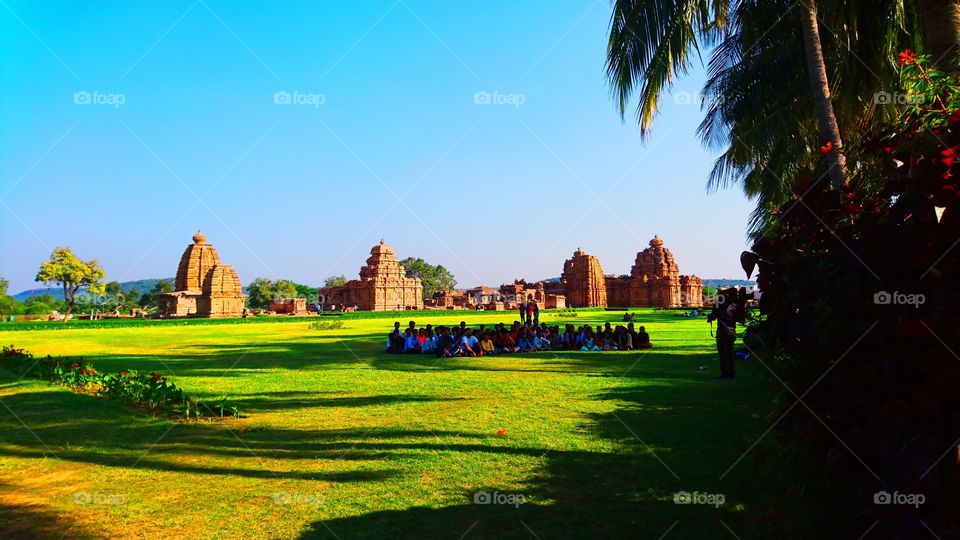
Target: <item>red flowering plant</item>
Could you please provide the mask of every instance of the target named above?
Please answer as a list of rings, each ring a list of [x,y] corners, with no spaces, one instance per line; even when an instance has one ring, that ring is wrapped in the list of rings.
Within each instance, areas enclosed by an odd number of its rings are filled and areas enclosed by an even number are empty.
[[[832,485],[848,485],[852,494],[880,492],[925,493],[927,500],[952,501],[960,468],[960,460],[937,460],[946,451],[957,450],[956,437],[960,430],[960,403],[955,396],[960,379],[960,364],[953,356],[960,348],[960,292],[955,277],[960,274],[960,249],[953,249],[960,235],[960,197],[957,184],[960,164],[960,78],[931,68],[928,56],[905,51],[898,56],[904,94],[897,122],[874,126],[867,140],[846,145],[850,183],[839,191],[813,173],[796,187],[796,197],[773,212],[772,223],[740,258],[748,275],[758,269],[761,320],[749,329],[745,340],[795,393],[785,392],[772,408],[773,417],[785,414],[778,426],[824,465]],[[890,535],[910,530],[918,518],[942,534],[953,520],[949,506],[926,505],[906,516],[890,506],[876,506],[870,497],[849,496],[855,507],[842,509],[845,516],[859,515],[870,522],[850,524],[851,530],[863,531],[879,518]],[[803,396],[803,406],[795,406],[797,395]]]

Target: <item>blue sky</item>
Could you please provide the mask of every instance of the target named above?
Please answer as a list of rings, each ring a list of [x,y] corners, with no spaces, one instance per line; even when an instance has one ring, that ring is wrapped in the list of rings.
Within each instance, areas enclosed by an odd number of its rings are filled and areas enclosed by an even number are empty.
[[[503,1],[468,3],[417,0],[344,2],[255,2],[197,1],[61,3],[5,0],[0,6],[0,176],[0,275],[10,279],[13,292],[31,287],[39,264],[57,246],[69,246],[82,258],[99,258],[112,280],[173,276],[183,249],[199,227],[246,284],[256,277],[285,278],[316,285],[332,274],[355,277],[371,246],[384,237],[400,257],[415,256],[450,267],[462,286],[558,276],[566,259],[579,247],[598,256],[606,273],[626,273],[654,233],[663,237],[683,272],[708,277],[741,277],[737,257],[746,244],[745,229],[751,204],[737,189],[708,194],[704,183],[716,153],[702,148],[694,133],[702,115],[699,106],[667,101],[650,140],[644,145],[633,118],[621,121],[602,75],[610,6],[604,1]],[[695,94],[704,80],[701,69],[680,80],[674,91]]]

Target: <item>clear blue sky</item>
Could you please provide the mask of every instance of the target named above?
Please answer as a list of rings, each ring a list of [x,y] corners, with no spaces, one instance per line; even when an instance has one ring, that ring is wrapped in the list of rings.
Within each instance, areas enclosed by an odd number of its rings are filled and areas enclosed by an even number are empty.
[[[699,107],[668,100],[651,138],[644,146],[633,118],[621,121],[602,74],[610,8],[606,1],[503,1],[472,3],[413,0],[365,0],[361,2],[246,2],[214,0],[70,3],[4,0],[0,5],[0,254],[0,275],[10,279],[12,292],[34,287],[35,271],[54,246],[69,246],[82,258],[99,258],[112,280],[173,276],[184,247],[199,226],[246,283],[258,276],[318,284],[328,275],[355,277],[371,246],[384,237],[400,257],[417,256],[452,269],[461,287],[557,276],[577,246],[598,256],[606,273],[625,273],[652,236],[660,233],[685,272],[707,277],[741,277],[738,262],[751,205],[737,189],[708,194],[704,183],[715,154],[702,148],[694,133],[702,115]],[[697,92],[704,77],[700,69],[680,81],[674,92]],[[275,104],[275,93],[286,92],[310,104]],[[476,104],[476,93],[508,103]]]

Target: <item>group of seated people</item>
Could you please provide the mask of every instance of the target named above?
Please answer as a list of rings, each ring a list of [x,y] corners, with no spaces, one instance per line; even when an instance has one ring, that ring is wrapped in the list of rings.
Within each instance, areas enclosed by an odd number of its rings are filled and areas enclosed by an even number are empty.
[[[652,348],[650,337],[643,326],[635,328],[632,321],[625,327],[618,324],[614,329],[609,322],[602,326],[598,325],[595,330],[589,325],[577,327],[567,323],[562,333],[559,326],[550,327],[545,323],[539,325],[515,323],[508,329],[502,322],[489,329],[482,323],[476,331],[462,321],[455,327],[438,326],[435,331],[431,324],[419,329],[414,321],[410,321],[407,329],[403,331],[399,322],[394,322],[394,329],[387,337],[386,352],[398,354],[434,354],[440,357],[471,356],[471,357],[522,352],[555,351],[628,351]]]

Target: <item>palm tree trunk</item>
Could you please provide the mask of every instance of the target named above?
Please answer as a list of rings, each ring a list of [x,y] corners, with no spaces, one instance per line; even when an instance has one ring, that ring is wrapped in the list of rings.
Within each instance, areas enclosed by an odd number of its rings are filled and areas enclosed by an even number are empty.
[[[830,153],[829,175],[835,188],[839,188],[847,184],[847,173],[840,132],[832,104],[829,85],[819,34],[815,0],[800,0],[801,20],[807,64],[821,139],[832,143],[833,148]]]
[[[926,52],[931,55],[934,65],[943,72],[956,72],[960,66],[957,61],[960,56],[960,0],[915,0],[924,24]]]

